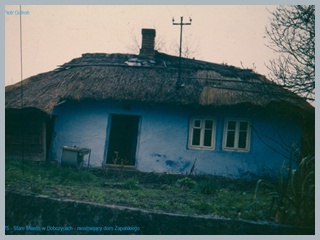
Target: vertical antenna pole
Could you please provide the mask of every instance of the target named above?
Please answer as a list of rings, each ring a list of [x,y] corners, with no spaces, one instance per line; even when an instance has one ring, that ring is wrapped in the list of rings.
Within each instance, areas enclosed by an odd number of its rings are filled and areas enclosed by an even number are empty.
[[[189,23],[183,23],[183,18],[181,15],[180,19],[180,23],[176,23],[173,21],[175,21],[173,17],[172,21],[173,25],[180,25],[180,39],[179,56],[179,64],[178,75],[177,88],[179,88],[183,86],[183,84],[181,84],[181,63],[182,47],[182,37],[183,25],[191,25],[192,20],[193,19],[189,18]]]
[[[183,23],[183,18],[181,15],[180,24],[180,43],[179,56],[180,60],[181,59],[182,49],[182,37]]]

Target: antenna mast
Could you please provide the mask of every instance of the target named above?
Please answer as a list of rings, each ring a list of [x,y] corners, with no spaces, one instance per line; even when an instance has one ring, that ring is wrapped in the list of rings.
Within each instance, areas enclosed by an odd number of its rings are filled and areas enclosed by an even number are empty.
[[[182,35],[183,25],[191,25],[192,20],[189,16],[189,22],[187,23],[183,23],[183,18],[181,15],[180,19],[180,23],[175,23],[175,21],[173,17],[172,20],[172,24],[175,25],[179,25],[180,27],[180,40],[179,57],[179,67],[178,78],[177,87],[183,87],[183,84],[181,84],[181,62],[182,46]]]

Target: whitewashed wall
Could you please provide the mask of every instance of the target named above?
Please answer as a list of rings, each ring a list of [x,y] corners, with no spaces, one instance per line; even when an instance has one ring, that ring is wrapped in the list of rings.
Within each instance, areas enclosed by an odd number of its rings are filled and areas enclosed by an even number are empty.
[[[185,107],[176,107],[152,105],[145,105],[137,103],[107,103],[86,101],[88,102],[75,103],[67,102],[58,106],[54,110],[55,122],[51,153],[51,158],[59,161],[61,156],[61,147],[67,145],[91,148],[91,166],[100,166],[106,157],[107,127],[110,114],[120,114],[140,116],[140,123],[136,155],[136,168],[141,171],[154,172],[189,173],[195,160],[195,174],[218,174],[236,177],[250,176],[252,174],[276,174],[285,159],[283,156],[290,156],[289,152],[284,151],[282,146],[300,145],[301,136],[301,128],[298,121],[285,116],[280,118],[272,116],[265,116],[263,111],[251,113],[242,108],[198,109],[192,109]],[[250,152],[231,152],[222,150],[223,125],[225,117],[235,117],[250,118],[252,124]],[[205,116],[216,117],[216,124],[215,150],[188,150],[189,120],[191,116]]]

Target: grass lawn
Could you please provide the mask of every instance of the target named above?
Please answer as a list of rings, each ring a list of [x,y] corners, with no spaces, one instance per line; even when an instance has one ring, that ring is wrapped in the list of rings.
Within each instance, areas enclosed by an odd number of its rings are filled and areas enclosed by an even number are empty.
[[[92,202],[118,205],[165,212],[198,215],[216,215],[233,218],[240,218],[254,220],[273,220],[270,210],[272,199],[265,194],[261,194],[253,201],[256,182],[242,179],[238,180],[224,177],[212,176],[192,176],[167,174],[144,173],[133,171],[109,170],[101,168],[95,169],[84,169],[78,170],[56,166],[54,163],[24,161],[6,160],[5,172],[6,172],[5,180],[6,190],[11,190],[15,191],[45,195],[53,197],[81,200]]]

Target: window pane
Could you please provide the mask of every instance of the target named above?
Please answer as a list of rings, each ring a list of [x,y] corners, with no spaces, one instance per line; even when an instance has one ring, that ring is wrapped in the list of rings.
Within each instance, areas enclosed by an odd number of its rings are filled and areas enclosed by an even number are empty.
[[[199,146],[200,144],[200,136],[201,130],[199,129],[193,129],[193,134],[192,145]]]
[[[212,144],[212,130],[205,130],[204,137],[204,146],[209,146],[209,148]]]
[[[227,135],[226,147],[230,147],[233,148],[234,146],[235,135],[235,131],[229,131],[228,130]]]
[[[240,131],[247,131],[247,129],[248,123],[246,122],[240,122]]]
[[[236,122],[234,121],[229,121],[228,124],[228,130],[235,130],[236,126]]]
[[[247,132],[240,132],[239,135],[238,148],[240,148],[245,149],[247,144]]]
[[[194,127],[200,127],[201,125],[201,121],[199,120],[195,120],[194,123]]]
[[[212,129],[213,127],[213,121],[211,120],[205,120],[205,128],[208,129]]]

